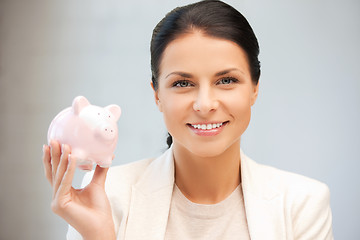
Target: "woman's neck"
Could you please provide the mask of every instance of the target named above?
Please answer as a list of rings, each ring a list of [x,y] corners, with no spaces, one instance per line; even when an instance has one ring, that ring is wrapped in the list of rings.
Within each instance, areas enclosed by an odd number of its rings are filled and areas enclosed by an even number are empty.
[[[174,144],[173,148],[175,163],[175,182],[184,195],[192,202],[206,204],[213,204],[221,201],[231,194],[240,183],[240,142],[232,146],[218,156],[208,157],[203,157],[195,155],[178,144]]]

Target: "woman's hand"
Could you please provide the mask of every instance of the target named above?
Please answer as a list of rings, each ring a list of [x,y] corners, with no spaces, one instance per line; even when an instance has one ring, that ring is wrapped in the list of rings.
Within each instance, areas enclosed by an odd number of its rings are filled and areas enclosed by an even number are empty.
[[[43,162],[45,170],[45,174],[53,189],[51,208],[55,213],[61,217],[71,225],[82,235],[84,239],[115,239],[115,233],[110,204],[104,189],[105,181],[108,168],[96,167],[92,180],[84,189],[74,189],[72,186],[72,181],[76,167],[76,159],[70,155],[71,151],[69,145],[63,145],[60,147],[59,143],[55,141],[51,141],[50,146],[44,145],[43,150]]]

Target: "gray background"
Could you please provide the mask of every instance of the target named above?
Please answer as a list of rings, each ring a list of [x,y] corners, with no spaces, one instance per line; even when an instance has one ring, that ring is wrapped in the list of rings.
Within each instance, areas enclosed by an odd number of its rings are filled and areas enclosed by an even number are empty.
[[[84,94],[92,103],[102,106],[117,102],[122,108],[123,114],[119,121],[120,135],[114,165],[159,155],[165,148],[166,131],[161,116],[154,103],[150,83],[149,44],[153,27],[173,7],[194,1],[179,1],[157,0],[148,1],[94,0],[1,0],[0,5],[0,227],[0,240],[25,239],[64,239],[67,224],[50,210],[51,188],[45,179],[41,160],[42,144],[46,142],[46,134],[49,123],[58,112],[69,105],[75,96]],[[333,216],[333,228],[336,239],[360,239],[359,175],[360,165],[360,127],[360,69],[359,64],[360,44],[360,1],[305,0],[301,1],[233,0],[228,2],[243,13],[252,25],[260,43],[261,51],[262,72],[259,98],[253,109],[252,121],[242,140],[242,149],[256,161],[298,173],[323,181],[330,187]],[[78,186],[83,173],[77,172],[74,184]]]

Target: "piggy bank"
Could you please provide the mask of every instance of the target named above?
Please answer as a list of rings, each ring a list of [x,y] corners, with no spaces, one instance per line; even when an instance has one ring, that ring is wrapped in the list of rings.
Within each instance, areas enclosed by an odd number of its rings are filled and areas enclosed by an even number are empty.
[[[113,158],[113,154],[117,144],[118,134],[117,122],[121,114],[121,108],[117,105],[109,105],[104,108],[90,104],[86,98],[82,96],[78,96],[72,101],[72,106],[61,111],[52,121],[49,128],[47,137],[49,144],[52,139],[57,141],[61,144],[68,144],[71,148],[71,155],[77,159],[77,166],[83,170],[90,170],[93,168],[93,164],[97,164],[102,167],[110,167]]]

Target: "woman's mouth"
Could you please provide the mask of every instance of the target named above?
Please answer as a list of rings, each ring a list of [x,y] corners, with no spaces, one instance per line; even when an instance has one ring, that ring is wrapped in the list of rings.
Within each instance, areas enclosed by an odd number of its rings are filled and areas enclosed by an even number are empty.
[[[230,121],[226,121],[224,122],[205,123],[201,123],[191,124],[189,123],[187,124],[194,133],[201,136],[213,136],[218,134],[222,131],[223,127]]]

